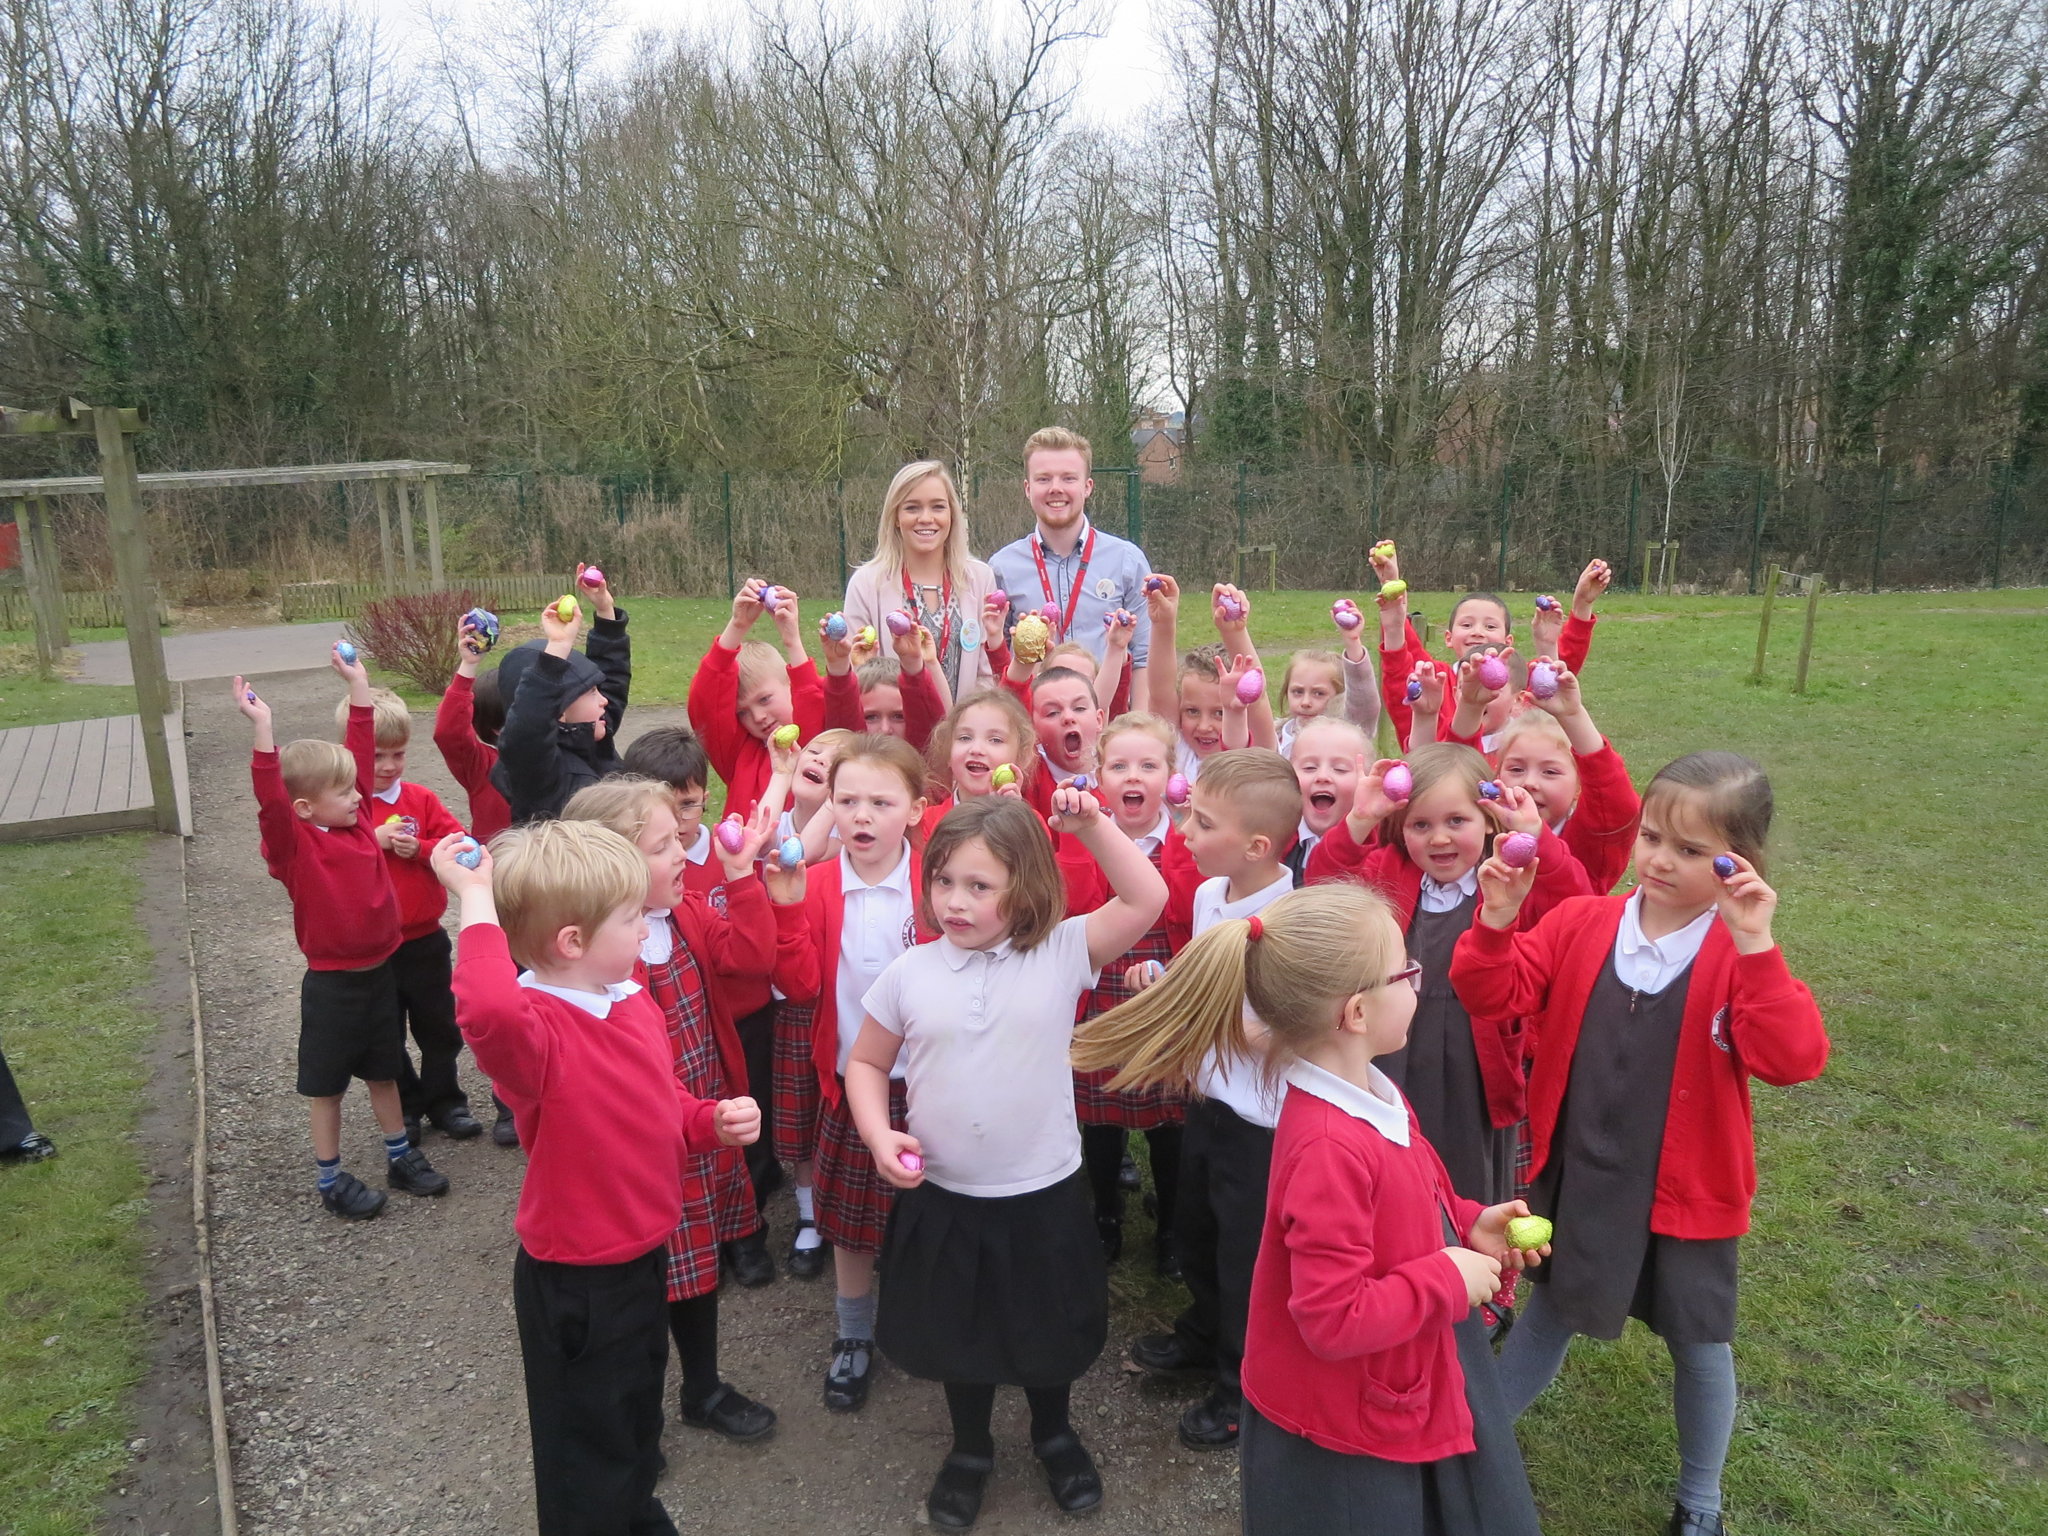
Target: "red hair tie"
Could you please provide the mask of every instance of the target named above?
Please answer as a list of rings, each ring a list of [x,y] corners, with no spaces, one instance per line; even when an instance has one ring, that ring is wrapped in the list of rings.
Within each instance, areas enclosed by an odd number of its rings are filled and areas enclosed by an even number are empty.
[[[1263,925],[1261,917],[1255,914],[1248,917],[1249,941],[1255,943],[1260,941],[1263,937]]]

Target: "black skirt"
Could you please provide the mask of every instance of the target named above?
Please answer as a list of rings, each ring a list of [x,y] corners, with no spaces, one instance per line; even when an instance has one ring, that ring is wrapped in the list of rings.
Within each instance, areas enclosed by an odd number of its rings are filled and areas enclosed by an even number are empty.
[[[1474,1430],[1475,1450],[1427,1463],[1406,1463],[1334,1451],[1273,1425],[1248,1401],[1244,1408],[1240,1446],[1244,1536],[1539,1536],[1540,1526],[1514,1430],[1497,1382],[1494,1359],[1477,1312],[1469,1312],[1454,1328]]]
[[[964,1196],[929,1182],[898,1194],[888,1220],[882,1255],[876,1342],[889,1359],[909,1375],[934,1381],[1034,1387],[1064,1386],[1081,1376],[1102,1352],[1108,1331],[1107,1273],[1084,1170],[1055,1184],[1023,1195],[995,1198]]]

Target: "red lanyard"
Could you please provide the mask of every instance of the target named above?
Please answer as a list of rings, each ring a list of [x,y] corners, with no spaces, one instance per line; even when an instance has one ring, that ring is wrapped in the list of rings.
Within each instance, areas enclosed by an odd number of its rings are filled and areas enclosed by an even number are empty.
[[[1079,567],[1075,575],[1066,607],[1057,627],[1056,640],[1065,641],[1068,637],[1092,556],[1095,532],[1091,525],[1082,549]],[[1049,605],[1056,604],[1056,599],[1044,556],[1043,535],[1033,537],[1031,547],[1045,601]]]
[[[951,595],[950,570],[941,579],[943,617],[940,634],[937,639],[937,655],[942,665],[949,646],[954,617]],[[906,602],[914,614],[921,618],[924,612],[921,600],[906,568],[901,574]]]

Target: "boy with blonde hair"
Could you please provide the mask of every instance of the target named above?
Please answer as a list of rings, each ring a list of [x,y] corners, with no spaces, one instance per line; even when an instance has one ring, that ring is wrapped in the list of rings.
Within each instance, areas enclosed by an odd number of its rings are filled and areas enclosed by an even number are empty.
[[[234,680],[234,703],[254,728],[251,768],[265,866],[290,894],[296,939],[309,967],[301,981],[297,1090],[308,1102],[321,1202],[330,1213],[351,1221],[375,1218],[387,1200],[340,1167],[341,1108],[351,1077],[364,1080],[385,1143],[388,1187],[426,1196],[445,1194],[450,1184],[408,1140],[397,1080],[407,1061],[391,957],[400,944],[398,904],[377,839],[362,809],[375,780],[374,711],[366,672],[359,660],[345,660],[337,643],[330,662],[349,686],[345,745],[305,738],[276,747],[270,709],[239,675]]]
[[[824,728],[824,690],[801,633],[796,593],[750,577],[733,600],[731,619],[716,638],[691,681],[687,705],[690,723],[701,738],[712,767],[727,787],[726,811],[749,817],[773,776],[768,742],[777,730],[794,722],[803,741]],[[762,614],[770,613],[781,647],[747,639]]]
[[[664,1247],[683,1207],[686,1158],[718,1147],[746,1145],[759,1135],[759,1112],[751,1098],[702,1101],[681,1087],[661,1011],[630,977],[640,956],[649,876],[645,857],[628,839],[594,822],[547,822],[501,833],[473,870],[458,860],[473,844],[453,835],[434,848],[433,869],[459,902],[461,934],[455,980],[459,1025],[479,1062],[514,1111],[530,1156],[515,1218],[514,1307],[525,1374],[539,1531],[559,1533],[676,1531],[654,1490],[664,1464],[660,1448],[668,1341]]]
[[[375,783],[363,807],[384,857],[398,905],[400,942],[391,959],[399,1006],[421,1056],[416,1070],[407,1054],[398,1082],[408,1137],[417,1146],[423,1119],[453,1139],[467,1140],[482,1134],[459,1080],[457,1063],[463,1043],[455,1022],[452,990],[452,945],[442,925],[448,896],[431,869],[430,851],[445,836],[465,830],[430,788],[403,780],[413,723],[405,701],[387,689],[371,690],[375,732]],[[350,705],[345,699],[336,709],[337,726],[346,730]]]

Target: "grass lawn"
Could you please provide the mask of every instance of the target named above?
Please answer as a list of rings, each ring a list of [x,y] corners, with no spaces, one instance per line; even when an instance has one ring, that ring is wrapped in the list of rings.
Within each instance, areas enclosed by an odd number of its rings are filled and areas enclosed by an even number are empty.
[[[0,1528],[17,1536],[81,1536],[101,1528],[100,1507],[111,1479],[127,1460],[128,1394],[143,1369],[146,1340],[138,1222],[145,1206],[145,1176],[132,1141],[146,1075],[142,1056],[153,1027],[130,993],[147,975],[151,953],[137,918],[140,836],[0,847],[0,1040],[37,1124],[59,1144],[60,1156],[37,1165],[0,1168],[0,1462]]]
[[[135,713],[133,689],[38,680],[34,675],[33,635],[29,631],[0,629],[0,729]],[[73,643],[121,638],[125,632],[117,629],[83,629],[73,632]]]

